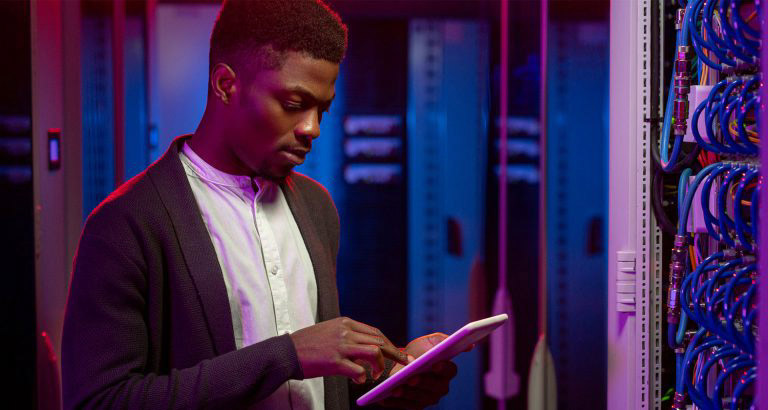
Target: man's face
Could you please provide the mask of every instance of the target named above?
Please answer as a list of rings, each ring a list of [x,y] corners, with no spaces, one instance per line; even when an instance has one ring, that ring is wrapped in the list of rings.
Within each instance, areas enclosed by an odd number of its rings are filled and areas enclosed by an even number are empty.
[[[327,111],[335,94],[335,81],[339,72],[339,65],[326,60],[315,59],[304,54],[295,52],[287,52],[284,64],[278,69],[256,69],[244,78],[240,76],[237,101],[233,101],[228,117],[232,122],[225,125],[229,132],[225,137],[228,141],[229,148],[247,172],[274,179],[281,179],[288,175],[293,168],[303,162],[312,145],[312,141],[320,135],[319,126],[323,113]]]

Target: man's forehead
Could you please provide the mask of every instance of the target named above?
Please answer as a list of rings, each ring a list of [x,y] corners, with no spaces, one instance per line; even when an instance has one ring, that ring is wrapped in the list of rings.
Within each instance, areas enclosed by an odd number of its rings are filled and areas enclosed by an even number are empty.
[[[320,95],[317,94],[311,90],[299,84],[295,84],[287,87],[285,91],[296,94],[308,99],[314,100],[320,103],[329,102],[335,98],[335,91],[332,87],[330,90],[324,90],[324,94],[327,94],[327,91],[330,91],[330,95]]]
[[[330,84],[334,83],[339,71],[339,64],[327,60],[314,58],[304,53],[288,52],[279,69],[284,76],[296,77],[321,83],[324,82]]]
[[[305,94],[319,100],[328,100],[333,98],[335,82],[338,76],[339,70],[339,65],[330,61],[318,59],[296,53],[294,55],[288,56],[280,67],[274,73],[274,80],[278,81],[281,88],[287,91],[294,92],[300,94]]]

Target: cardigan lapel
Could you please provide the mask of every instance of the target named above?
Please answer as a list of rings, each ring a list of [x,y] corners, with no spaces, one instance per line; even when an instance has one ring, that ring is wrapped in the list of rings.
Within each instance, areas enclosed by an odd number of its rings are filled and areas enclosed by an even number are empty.
[[[338,293],[335,281],[335,267],[328,251],[329,247],[321,241],[316,224],[318,220],[310,218],[311,212],[308,202],[308,195],[303,195],[291,175],[280,185],[297,224],[311,259],[316,279],[318,295],[318,322],[336,318],[339,314]],[[324,377],[325,406],[329,409],[348,409],[348,392],[347,382],[344,377]]]
[[[305,196],[301,194],[291,176],[289,175],[281,185],[285,197],[294,217],[310,256],[317,283],[318,321],[324,321],[338,316],[338,298],[334,272],[335,268],[326,249],[321,240],[315,227],[315,223],[310,216],[310,212]]]
[[[234,333],[232,326],[232,318],[223,276],[214,247],[203,221],[200,210],[195,199],[179,157],[178,152],[187,136],[182,136],[175,139],[166,153],[149,170],[149,174],[157,189],[173,225],[183,256],[199,297],[217,354],[221,354],[235,350]]]
[[[168,150],[149,171],[150,177],[156,186],[174,227],[181,250],[200,299],[217,353],[222,354],[236,349],[226,288],[216,253],[178,155],[178,151],[189,135],[176,138]],[[307,202],[290,176],[280,185],[291,210],[308,251],[317,282],[318,318],[319,322],[338,316],[338,298],[333,263],[317,232]]]

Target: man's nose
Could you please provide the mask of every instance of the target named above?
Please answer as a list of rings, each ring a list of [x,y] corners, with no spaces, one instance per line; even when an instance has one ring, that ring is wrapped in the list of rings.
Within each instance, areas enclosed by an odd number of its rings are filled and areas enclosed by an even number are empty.
[[[298,125],[294,134],[302,136],[311,140],[319,137],[320,133],[319,116],[317,110],[309,110]]]

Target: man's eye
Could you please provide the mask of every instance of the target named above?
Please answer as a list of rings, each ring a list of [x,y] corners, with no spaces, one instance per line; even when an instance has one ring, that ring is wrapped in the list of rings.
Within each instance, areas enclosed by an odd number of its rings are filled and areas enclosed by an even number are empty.
[[[301,103],[293,102],[285,102],[284,104],[283,102],[283,107],[288,111],[299,111],[303,109],[303,105]]]

